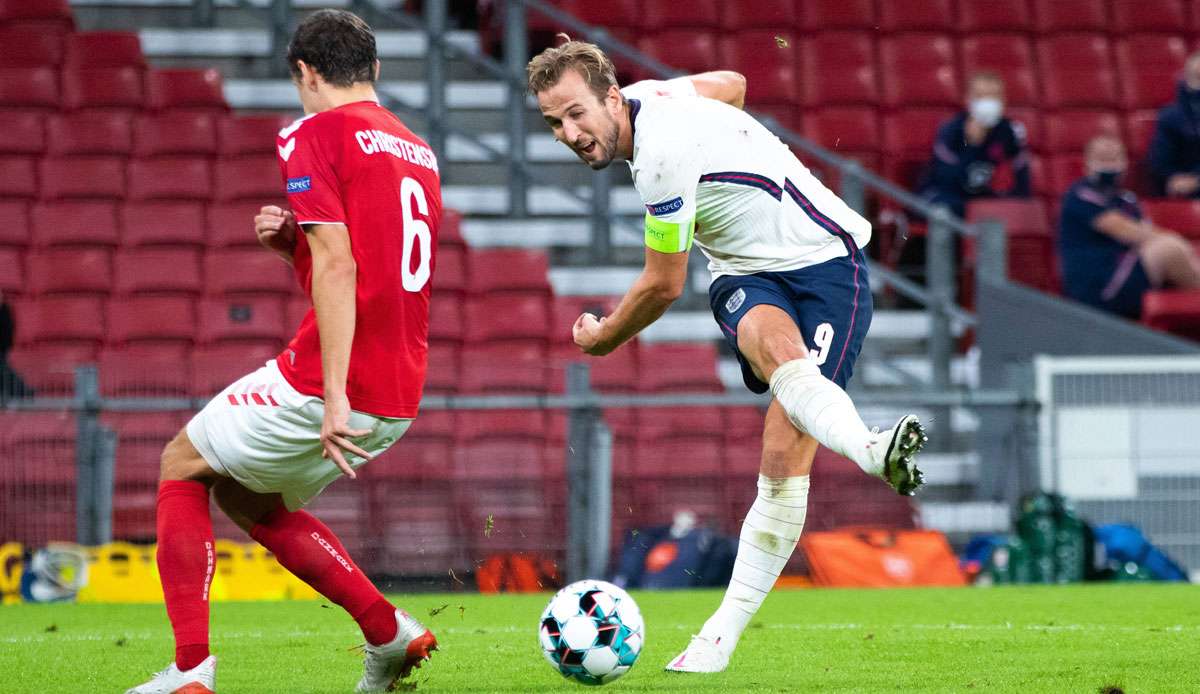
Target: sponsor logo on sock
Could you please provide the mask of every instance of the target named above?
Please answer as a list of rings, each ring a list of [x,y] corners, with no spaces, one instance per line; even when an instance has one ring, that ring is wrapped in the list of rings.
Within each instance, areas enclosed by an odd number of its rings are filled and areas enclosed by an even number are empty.
[[[213,542],[209,541],[205,541],[206,559],[206,572],[203,586],[202,601],[208,601],[210,587],[214,572],[215,564],[215,560]]]
[[[353,573],[354,569],[348,561],[329,543],[316,532],[312,532],[310,536],[335,559],[348,573]]]

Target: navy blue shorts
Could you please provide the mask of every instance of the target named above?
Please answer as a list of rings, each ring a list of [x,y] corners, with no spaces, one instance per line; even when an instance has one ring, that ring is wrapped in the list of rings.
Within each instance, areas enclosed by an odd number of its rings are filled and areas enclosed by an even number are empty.
[[[778,307],[790,315],[800,330],[810,354],[818,361],[822,374],[844,388],[849,379],[871,322],[873,307],[865,258],[860,249],[853,257],[848,256],[792,271],[759,273],[743,276],[722,276],[712,283],[709,290],[712,311],[727,341],[738,358],[746,387],[756,393],[765,393],[770,387],[758,378],[736,344],[739,321],[754,306],[765,304]]]

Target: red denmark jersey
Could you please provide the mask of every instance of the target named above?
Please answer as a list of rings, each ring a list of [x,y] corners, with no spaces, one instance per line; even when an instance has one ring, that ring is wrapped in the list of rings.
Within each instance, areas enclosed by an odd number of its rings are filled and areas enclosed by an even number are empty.
[[[299,225],[341,223],[347,227],[357,268],[356,323],[347,381],[347,394],[352,409],[377,416],[415,418],[426,374],[430,284],[442,207],[438,167],[434,152],[393,114],[375,102],[355,102],[303,118],[279,132],[277,147],[288,201]],[[286,380],[302,394],[323,396],[321,352],[315,312],[309,309],[296,335],[276,360]],[[312,295],[312,255],[304,234],[300,231],[294,251],[294,271],[307,294]]]

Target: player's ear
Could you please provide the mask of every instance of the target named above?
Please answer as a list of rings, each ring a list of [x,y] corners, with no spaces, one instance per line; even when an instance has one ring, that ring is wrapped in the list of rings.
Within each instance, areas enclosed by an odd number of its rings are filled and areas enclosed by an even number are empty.
[[[624,103],[624,99],[617,85],[610,85],[605,98],[605,103],[609,111],[615,115],[619,112]]]
[[[380,77],[381,73],[381,61],[377,60],[376,59],[374,67],[374,81],[378,81]]]

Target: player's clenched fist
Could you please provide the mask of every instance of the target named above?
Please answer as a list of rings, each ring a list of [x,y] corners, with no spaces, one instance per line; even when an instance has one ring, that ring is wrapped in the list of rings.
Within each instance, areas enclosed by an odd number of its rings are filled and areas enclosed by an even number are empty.
[[[575,344],[581,348],[585,353],[596,356],[606,355],[611,349],[605,347],[600,344],[601,336],[601,327],[604,319],[589,313],[583,313],[577,320],[573,327],[573,337]]]
[[[280,255],[290,262],[296,238],[296,223],[294,215],[291,211],[272,205],[261,207],[260,213],[255,217],[255,231],[259,242],[265,247]]]

